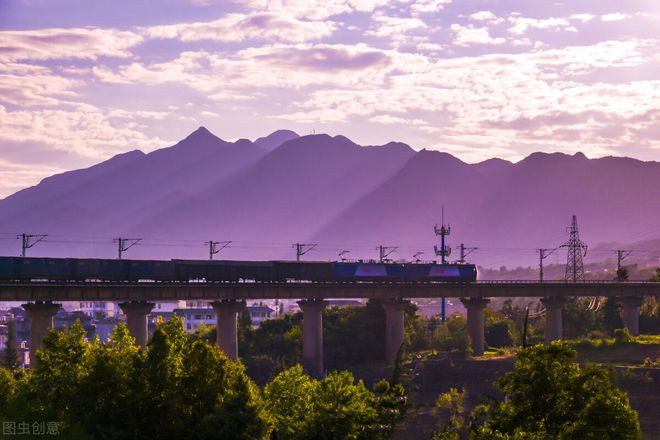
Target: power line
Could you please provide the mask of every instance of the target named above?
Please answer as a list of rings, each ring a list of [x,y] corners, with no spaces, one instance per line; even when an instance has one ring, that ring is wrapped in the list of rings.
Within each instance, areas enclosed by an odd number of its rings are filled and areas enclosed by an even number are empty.
[[[132,247],[138,244],[142,239],[140,238],[123,238],[119,238],[113,239],[113,242],[118,244],[118,259],[121,260],[123,253]]]
[[[572,215],[572,224],[566,229],[569,233],[569,240],[559,247],[566,247],[568,250],[565,278],[567,281],[571,280],[575,282],[579,280],[584,280],[584,272],[583,257],[586,256],[587,250],[587,245],[582,242],[579,237],[577,219],[576,215]]]
[[[204,244],[209,246],[209,260],[213,260],[213,255],[217,254],[218,253],[223,249],[227,248],[231,242],[232,241],[215,241],[211,240],[207,242]],[[219,249],[218,245],[220,245]]]
[[[318,244],[311,244],[295,243],[295,244],[291,246],[296,248],[296,261],[300,261],[300,257],[304,255],[308,252],[312,250],[317,247]]]
[[[387,257],[398,249],[398,246],[385,246],[381,245],[377,248],[379,251],[379,260],[381,263],[386,262],[391,260],[387,258]]]
[[[48,235],[46,234],[28,234],[22,233],[15,238],[21,239],[22,243],[22,247],[21,256],[26,258],[26,251],[38,243],[44,240]]]
[[[538,249],[539,253],[539,278],[540,282],[543,282],[544,278],[543,265],[543,260],[554,253],[557,249],[558,248],[551,249],[547,249],[542,248]]]
[[[474,247],[465,247],[463,243],[461,243],[460,246],[460,259],[456,262],[460,264],[465,264],[467,255],[479,249],[480,248]]]

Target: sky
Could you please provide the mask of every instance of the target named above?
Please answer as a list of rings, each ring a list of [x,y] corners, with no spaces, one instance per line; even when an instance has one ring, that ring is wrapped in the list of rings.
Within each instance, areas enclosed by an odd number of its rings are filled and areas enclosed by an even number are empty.
[[[516,161],[536,151],[584,152],[588,157],[625,156],[660,161],[660,2],[651,0],[493,1],[459,0],[224,0],[0,0],[0,198],[53,174],[98,163],[117,154],[139,148],[146,152],[173,144],[202,125],[223,139],[256,138],[285,127],[301,134],[319,133],[342,134],[363,145],[402,141],[417,149],[427,148],[448,152],[469,163],[496,157]]]

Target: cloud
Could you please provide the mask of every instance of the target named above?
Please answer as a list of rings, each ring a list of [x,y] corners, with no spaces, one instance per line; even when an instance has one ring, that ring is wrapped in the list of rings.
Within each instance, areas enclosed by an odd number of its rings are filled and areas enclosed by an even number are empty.
[[[149,150],[167,145],[166,142],[156,137],[147,137],[136,120],[144,116],[136,112],[133,117],[129,117],[122,111],[114,114],[89,106],[84,110],[46,109],[42,110],[10,110],[0,105],[0,143],[39,143],[53,149],[69,153],[75,156],[99,160],[103,160],[112,155],[134,148],[141,148]]]
[[[495,24],[500,24],[504,22],[503,18],[498,17],[490,11],[484,10],[480,11],[474,13],[469,16],[469,19],[476,21],[482,21],[489,22]]]
[[[396,124],[403,125],[424,125],[425,121],[421,119],[412,119],[404,118],[383,114],[384,115],[379,115],[369,118],[369,121],[388,125]]]
[[[149,27],[143,29],[143,33],[150,38],[163,39],[177,39],[185,42],[209,40],[227,42],[238,42],[246,40],[271,40],[291,42],[301,42],[321,39],[332,34],[336,27],[335,23],[328,21],[303,21],[278,13],[255,13],[251,14],[229,14],[217,20],[209,22],[188,23]]]
[[[538,19],[516,16],[512,16],[507,20],[513,25],[507,30],[511,33],[517,35],[521,35],[527,32],[531,28],[556,31],[563,30],[576,31],[576,29],[572,27],[567,19],[563,18],[555,18],[553,17],[545,19]]]
[[[323,20],[341,14],[359,12],[372,12],[377,8],[388,4],[388,0],[237,0],[236,2],[244,5],[254,12],[272,12],[298,18],[302,18],[310,20]]]
[[[63,99],[69,99],[79,96],[71,89],[80,84],[78,80],[56,75],[47,67],[8,62],[0,64],[0,102],[27,107],[39,105],[44,106],[51,106],[63,104]]]
[[[601,20],[606,22],[613,21],[619,21],[630,18],[631,16],[627,14],[617,13],[610,13],[601,16]]]
[[[407,38],[405,34],[410,31],[420,29],[424,29],[428,27],[425,22],[418,18],[398,17],[385,15],[381,13],[375,13],[372,18],[373,27],[366,34],[378,37],[389,38],[396,41],[405,41]]]
[[[0,61],[32,60],[73,59],[90,59],[94,60],[102,56],[107,57],[126,58],[131,56],[131,49],[143,41],[141,36],[133,32],[89,27],[90,28],[81,28],[63,29],[57,28],[17,31],[0,31]]]
[[[390,60],[389,56],[382,50],[372,50],[364,46],[341,46],[323,45],[310,47],[282,47],[278,50],[270,50],[262,55],[258,55],[259,50],[251,51],[255,57],[288,65],[306,68],[312,70],[334,71],[341,70],[361,70],[375,66],[386,66]]]
[[[453,33],[455,34],[454,43],[458,45],[465,46],[476,44],[481,44],[494,45],[506,43],[506,39],[501,37],[491,37],[488,27],[476,28],[472,25],[463,26],[456,24],[452,24],[450,28]]]
[[[445,5],[450,4],[453,0],[415,0],[410,6],[411,14],[417,16],[422,14],[435,13],[441,11]]]

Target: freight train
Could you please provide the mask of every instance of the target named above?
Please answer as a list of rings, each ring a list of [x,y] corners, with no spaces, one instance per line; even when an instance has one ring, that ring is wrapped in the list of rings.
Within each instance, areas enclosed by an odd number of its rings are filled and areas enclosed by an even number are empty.
[[[409,283],[434,281],[451,282],[474,282],[477,277],[476,267],[471,264],[406,263],[366,261],[344,262],[256,261],[206,260],[134,260],[103,259],[0,257],[0,282],[167,282],[176,283],[199,282],[219,283],[224,282],[353,282],[357,281],[368,282]]]

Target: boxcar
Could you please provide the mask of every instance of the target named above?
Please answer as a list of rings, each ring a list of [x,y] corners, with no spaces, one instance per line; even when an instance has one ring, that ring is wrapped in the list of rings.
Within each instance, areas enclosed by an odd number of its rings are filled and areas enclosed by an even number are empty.
[[[20,258],[16,257],[0,257],[0,280],[17,280],[20,278],[19,269]]]
[[[125,260],[109,259],[99,259],[99,279],[106,281],[123,281],[128,280],[129,272],[129,261]]]
[[[63,258],[21,258],[19,263],[20,267],[20,278],[23,280],[36,280],[34,279],[54,281],[71,280],[72,274],[69,259]]]
[[[291,280],[300,281],[323,282],[332,280],[332,263],[328,262],[309,262],[287,261],[276,261],[274,264],[275,281],[282,281]]]
[[[270,261],[226,261],[226,262],[236,274],[237,278],[240,280],[262,282],[269,282],[278,281],[274,268],[274,262]]]
[[[175,280],[175,267],[174,262],[161,260],[130,260],[128,267],[128,280],[133,281],[143,280],[166,281],[171,281]]]
[[[101,270],[100,261],[99,259],[74,259],[69,259],[72,275],[72,279],[77,281],[94,280],[100,279]]]

